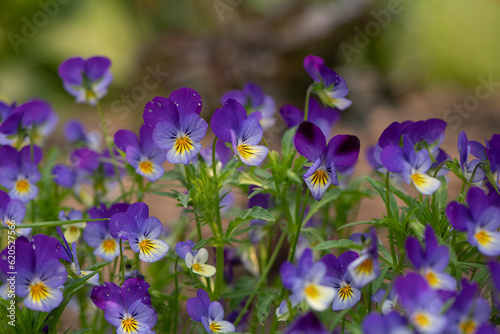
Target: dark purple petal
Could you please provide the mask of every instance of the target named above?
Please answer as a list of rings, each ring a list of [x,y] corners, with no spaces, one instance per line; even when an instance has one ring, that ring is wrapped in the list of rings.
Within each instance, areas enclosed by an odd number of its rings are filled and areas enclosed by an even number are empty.
[[[406,309],[408,312],[413,313],[416,309],[423,308],[425,304],[431,304],[433,300],[437,300],[437,296],[433,293],[425,279],[416,273],[410,273],[403,277],[396,279],[395,284],[395,289],[400,299],[401,303]]]
[[[205,290],[199,289],[197,292],[197,296],[189,299],[186,304],[186,309],[191,318],[195,321],[200,322],[202,317],[208,317],[208,312],[210,301],[208,294]]]
[[[468,161],[468,140],[467,136],[464,131],[461,131],[458,138],[458,142],[457,144],[459,155],[460,161],[460,165],[461,165],[463,169],[465,165]]]
[[[199,94],[194,90],[190,88],[181,88],[172,92],[169,97],[176,105],[179,112],[180,122],[189,114],[192,113],[200,114],[202,107],[202,100]]]
[[[291,263],[289,262],[285,262],[280,265],[280,273],[284,287],[290,290],[291,290],[299,279],[297,276],[297,268]]]
[[[279,111],[283,119],[289,128],[297,125],[301,122],[303,121],[304,117],[303,113],[297,108],[291,105],[283,105],[280,109]],[[313,121],[312,117],[310,117],[311,121]]]
[[[335,255],[331,254],[326,254],[328,255],[323,256],[320,261],[324,263],[326,267],[326,276],[341,279],[343,275],[341,263],[340,262]]]
[[[83,81],[83,75],[85,61],[79,57],[70,58],[65,61],[60,65],[58,69],[58,73],[60,77],[63,81],[68,83],[72,85],[81,85]]]
[[[66,123],[63,130],[65,138],[72,144],[80,142],[86,142],[87,140],[87,136],[86,131],[82,123],[76,120],[71,120]]]
[[[499,291],[500,293],[500,264],[499,262],[495,262],[491,261],[493,262],[489,262],[489,266],[491,274],[491,280],[493,283],[498,293]]]
[[[128,146],[131,146],[138,149],[139,145],[137,135],[131,131],[121,129],[115,133],[114,140],[115,144],[121,151],[126,152]]]
[[[458,231],[462,232],[467,231],[467,225],[471,222],[471,218],[469,215],[469,210],[464,206],[456,202],[453,202],[447,205],[446,214],[452,226]]]
[[[90,58],[85,61],[84,68],[84,72],[86,77],[92,81],[96,81],[100,79],[109,69],[111,65],[111,61],[108,57],[96,56]]]
[[[399,142],[401,137],[401,124],[398,122],[393,122],[383,131],[378,141],[379,146],[382,148],[389,145],[394,145],[399,146]]]
[[[325,136],[319,127],[308,121],[302,121],[299,126],[296,134],[294,138],[294,143],[295,147],[300,154],[305,157],[310,161],[314,161],[318,159],[322,154],[326,147],[326,140]]]
[[[382,151],[380,154],[380,159],[384,167],[391,172],[396,173],[402,173],[405,169],[406,162],[404,157],[403,150],[401,147],[394,145],[388,145],[382,149]]]
[[[225,106],[216,110],[212,116],[210,124],[213,132],[220,139],[225,142],[231,142],[231,137],[230,132],[231,128],[235,133],[239,133],[241,124],[247,117],[247,114],[244,108],[235,99],[230,99],[226,101]]]
[[[125,309],[129,308],[135,301],[140,300],[143,304],[147,305],[151,305],[150,294],[149,296],[148,289],[150,286],[145,280],[138,278],[131,278],[126,280],[123,284],[121,289],[121,293],[123,300],[123,304]]]
[[[65,188],[71,188],[75,185],[76,179],[76,174],[74,170],[69,167],[61,164],[56,164],[53,169],[52,173],[55,177],[54,178],[54,182],[59,185]]]
[[[335,71],[326,66],[322,65],[318,65],[319,73],[319,75],[325,87],[330,87],[328,86],[334,85],[333,91],[334,90],[335,90],[337,85],[343,87],[344,94],[340,94],[344,96],[347,95],[346,88],[347,90],[347,85],[345,85],[345,81],[342,85],[341,83],[345,80],[339,76]]]
[[[37,164],[41,161],[42,157],[42,150],[39,146],[35,145],[31,146],[25,146],[21,149],[19,153],[21,161],[22,164],[31,163]],[[33,158],[32,160],[31,152],[33,152]]]
[[[149,209],[147,205],[145,203],[141,202],[137,202],[130,205],[127,210],[127,214],[129,214],[135,221],[138,224],[142,222],[149,217]]]
[[[490,205],[489,201],[486,194],[481,188],[476,187],[469,190],[467,194],[467,202],[469,207],[469,211],[471,216],[473,220],[477,222],[480,218],[483,213]]]
[[[320,65],[324,65],[324,62],[322,58],[317,56],[311,55],[309,55],[305,57],[303,64],[304,68],[313,80],[319,82],[320,78],[319,77],[319,67]]]
[[[301,333],[316,334],[326,334],[330,333],[323,327],[323,325],[313,312],[311,311],[297,319],[287,327],[283,334],[297,334]]]
[[[177,243],[175,248],[177,255],[183,259],[185,259],[185,256],[189,253],[191,253],[193,248],[195,245],[195,243],[191,240],[187,240],[184,242],[181,241]]]
[[[98,308],[102,310],[106,310],[106,302],[113,302],[119,305],[123,306],[123,301],[121,293],[121,288],[115,284],[111,282],[105,282],[103,285],[97,286],[92,289],[91,295],[91,299]]]
[[[335,165],[335,169],[340,172],[342,172],[352,167],[356,162],[358,158],[360,149],[360,142],[358,137],[351,135],[337,135],[332,138],[329,142],[326,148],[324,160],[327,165],[331,161],[333,161]]]
[[[470,148],[470,153],[477,158],[483,161],[484,161],[488,160],[485,147],[480,143],[476,141],[469,141],[468,144]]]
[[[25,129],[33,124],[40,125],[46,122],[50,117],[54,113],[51,106],[48,102],[39,99],[35,99],[25,103],[21,105],[16,109],[16,113],[23,113],[22,121],[22,125]]]
[[[270,194],[262,193],[258,193],[248,199],[248,208],[251,208],[255,206],[259,206],[265,209],[269,207]],[[253,191],[261,188],[250,184],[249,189],[249,196]]]
[[[245,105],[248,103],[247,98],[244,92],[240,90],[231,90],[233,91],[229,91],[222,95],[220,99],[220,105],[224,105],[227,100],[230,99],[234,99],[240,103],[240,104]]]
[[[364,334],[372,334],[387,333],[387,330],[385,324],[384,316],[379,314],[371,313],[367,315],[363,321],[362,325],[363,331]]]
[[[64,235],[64,234],[61,229],[58,225],[56,229],[58,234],[63,241],[64,243],[63,250],[61,253],[61,259],[66,260],[64,261],[72,262],[73,258],[73,254]]]
[[[23,117],[23,113],[19,112],[15,112],[5,120],[0,126],[0,133],[2,133],[8,135],[12,135],[17,133]]]
[[[109,223],[110,234],[115,238],[120,238],[128,241],[128,234],[137,233],[139,232],[138,227],[135,220],[130,215],[126,213],[121,212],[115,214],[110,218]]]
[[[71,154],[70,159],[72,163],[76,168],[85,170],[89,173],[93,173],[99,166],[99,154],[96,152],[88,148],[81,148],[76,150]]]
[[[15,268],[14,268],[16,272],[26,271],[31,273],[35,270],[36,260],[32,245],[28,239],[21,236],[16,239],[14,243],[16,252],[15,255]],[[6,247],[1,251],[0,256],[0,268],[6,275],[8,272],[12,272],[9,262],[9,249]]]
[[[41,234],[39,234],[32,237],[33,248],[35,252],[37,260],[37,266],[43,263],[52,259],[56,259],[57,260],[61,258],[64,251],[64,249],[61,244],[56,238]]]
[[[177,126],[179,125],[179,112],[175,104],[172,100],[162,97],[155,97],[145,105],[143,116],[144,123],[153,129],[157,123],[165,121],[173,124]]]
[[[93,221],[91,222],[87,222],[83,232],[83,238],[86,243],[90,246],[94,248],[100,247],[102,243],[109,234],[109,225],[107,221]]]
[[[253,83],[248,83],[244,86],[243,90],[250,101],[250,107],[254,109],[258,108],[264,104],[264,101],[265,95],[262,89],[257,85]]]
[[[413,264],[416,269],[420,269],[425,263],[425,261],[421,245],[420,244],[419,240],[413,237],[408,237],[405,244],[408,257]]]

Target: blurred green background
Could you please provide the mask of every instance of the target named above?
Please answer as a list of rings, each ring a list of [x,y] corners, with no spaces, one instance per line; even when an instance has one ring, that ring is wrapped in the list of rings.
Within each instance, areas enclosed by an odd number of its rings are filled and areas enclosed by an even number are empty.
[[[53,103],[63,121],[69,117],[94,118],[93,108],[74,104],[72,97],[66,94],[57,75],[57,67],[66,57],[104,55],[113,60],[112,71],[115,79],[103,104],[108,108],[126,105],[122,94],[130,95],[136,86],[142,86],[149,67],[170,73],[158,85],[126,106],[131,117],[119,117],[115,128],[131,126],[138,129],[144,103],[158,95],[167,96],[172,90],[184,86],[192,87],[201,93],[204,103],[203,116],[208,117],[218,105],[219,96],[227,90],[239,88],[249,80],[261,85],[266,92],[276,98],[278,107],[287,102],[301,107],[310,80],[302,67],[302,60],[308,53],[324,57],[326,63],[345,77],[350,87],[354,105],[343,114],[348,127],[371,126],[376,122],[375,130],[366,132],[372,142],[391,120],[442,118],[445,111],[474,92],[480,75],[500,81],[500,44],[498,38],[500,31],[500,2],[496,0],[386,1],[361,0],[305,1],[281,0],[44,0],[0,0],[0,100],[22,102],[33,97],[42,97]],[[474,119],[487,119],[490,127],[498,126],[496,91],[490,100],[481,102]],[[471,117],[459,127],[476,126]]]

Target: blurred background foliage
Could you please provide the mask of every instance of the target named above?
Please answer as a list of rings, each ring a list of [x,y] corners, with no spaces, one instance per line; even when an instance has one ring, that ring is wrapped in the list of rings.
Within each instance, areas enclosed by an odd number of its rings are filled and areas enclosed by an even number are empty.
[[[123,94],[130,94],[135,86],[142,85],[149,68],[158,68],[170,74],[130,110],[134,116],[123,124],[129,124],[140,119],[144,104],[156,95],[167,96],[172,90],[182,86],[192,87],[201,93],[204,101],[204,116],[208,117],[219,105],[218,98],[227,90],[240,88],[246,81],[252,81],[262,86],[266,92],[276,98],[278,107],[287,102],[301,107],[310,80],[302,67],[303,56],[313,53],[324,58],[326,63],[345,77],[352,91],[351,97],[355,103],[345,114],[347,120],[363,122],[368,111],[378,105],[393,105],[409,94],[444,87],[454,98],[439,105],[440,113],[433,116],[441,118],[444,108],[463,95],[472,94],[480,76],[500,79],[500,44],[498,40],[500,29],[500,2],[496,0],[384,1],[368,0],[116,0],[0,0],[0,100],[22,102],[33,97],[42,97],[54,104],[62,119],[85,115],[90,108],[74,104],[72,99],[63,89],[57,74],[57,66],[65,59],[72,56],[106,55],[113,60],[114,81],[103,103],[109,107],[113,101],[121,101]],[[376,17],[396,4],[399,9],[376,34],[360,47],[359,32],[365,33],[369,24],[376,24]],[[346,56],[345,45],[356,48],[356,52]]]

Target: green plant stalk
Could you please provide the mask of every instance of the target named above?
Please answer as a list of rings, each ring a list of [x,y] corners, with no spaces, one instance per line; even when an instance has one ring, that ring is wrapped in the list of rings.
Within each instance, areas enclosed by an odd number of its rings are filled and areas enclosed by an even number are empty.
[[[222,241],[223,237],[224,237],[221,219],[220,210],[220,199],[218,179],[217,174],[216,161],[215,157],[216,149],[217,137],[215,137],[213,142],[212,153],[212,159],[213,177],[215,189],[215,201],[216,221],[217,225],[218,233],[213,233],[216,238],[218,242],[216,248],[216,272],[215,285],[213,294],[214,300],[218,300],[220,296],[222,290],[224,271],[224,253]]]
[[[139,271],[140,271],[140,263],[139,252],[137,253],[135,253],[135,269]]]
[[[303,204],[301,214],[298,221],[296,225],[296,229],[293,241],[292,242],[291,249],[289,255],[288,261],[292,262],[295,256],[296,250],[297,245],[300,234],[302,228],[303,218],[305,211],[310,192],[308,188],[306,194]]]
[[[65,225],[69,225],[77,223],[86,222],[96,221],[109,220],[109,218],[100,218],[96,219],[84,219],[80,220],[60,221],[55,221],[43,222],[26,224],[22,224],[16,225],[16,229],[19,228],[41,227],[52,227]],[[8,227],[4,226],[0,226],[0,230],[4,229],[8,229]]]
[[[104,127],[104,114],[100,105],[99,100],[95,100],[97,101],[96,105],[99,115],[101,122],[102,129],[104,134],[104,140],[108,149],[109,154],[112,161],[113,168],[116,176],[116,178],[119,184],[120,188],[122,194],[125,193],[125,189],[120,176],[118,168],[116,164],[116,160],[113,148],[112,147],[108,140],[109,136],[108,130],[107,129],[105,125]]]
[[[174,312],[173,319],[174,317],[173,326],[173,333],[177,333],[177,327],[178,307],[178,299],[179,295],[178,284],[177,270],[179,258],[177,255],[174,266],[174,282],[175,286],[174,295],[175,296],[174,301]]]
[[[304,121],[306,121],[308,120],[309,104],[310,97],[313,87],[313,85],[310,85],[306,93],[305,103],[304,112]]]

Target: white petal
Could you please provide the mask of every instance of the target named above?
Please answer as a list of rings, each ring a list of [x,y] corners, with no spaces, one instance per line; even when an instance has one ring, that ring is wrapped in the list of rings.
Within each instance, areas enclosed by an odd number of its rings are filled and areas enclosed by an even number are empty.
[[[336,294],[335,288],[320,285],[316,284],[309,284],[305,286],[304,292],[305,298],[310,307],[317,311],[323,311],[327,309],[334,298]]]
[[[200,276],[210,277],[214,275],[216,271],[216,268],[213,266],[206,264],[195,263],[192,267],[192,271],[197,274],[202,275]]]
[[[414,184],[417,190],[418,191],[424,195],[431,195],[439,188],[441,184],[439,180],[430,176],[426,174],[420,173],[413,173],[411,176],[412,183]]]

